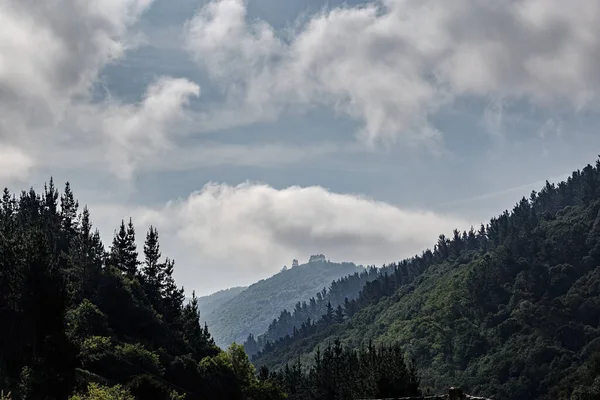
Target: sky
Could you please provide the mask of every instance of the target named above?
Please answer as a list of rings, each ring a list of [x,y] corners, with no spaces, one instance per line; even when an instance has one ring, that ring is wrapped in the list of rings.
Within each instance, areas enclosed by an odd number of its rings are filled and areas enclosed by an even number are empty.
[[[412,256],[433,245],[439,235],[480,225],[548,181],[557,181],[598,158],[600,143],[600,1],[572,0],[566,8],[563,0],[383,0],[379,1],[253,0],[52,0],[0,0],[0,184],[17,192],[32,186],[40,191],[51,176],[60,187],[69,180],[82,206],[86,203],[107,247],[122,219],[133,218],[140,248],[149,225],[159,230],[162,253],[176,260],[175,278],[188,291],[203,295],[232,286],[246,285],[275,273],[294,259],[305,261],[313,254],[324,253],[330,260],[380,265]]]

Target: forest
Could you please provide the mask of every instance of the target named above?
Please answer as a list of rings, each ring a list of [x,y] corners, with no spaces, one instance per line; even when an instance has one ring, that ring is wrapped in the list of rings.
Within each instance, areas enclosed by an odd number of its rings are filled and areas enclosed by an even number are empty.
[[[265,333],[256,337],[250,332],[244,343],[244,347],[247,353],[252,356],[264,349],[265,346],[271,346],[271,343],[287,336],[294,335],[295,330],[302,329],[303,324],[310,326],[312,321],[317,321],[324,315],[330,315],[332,319],[334,307],[339,319],[342,312],[342,306],[349,310],[348,302],[355,299],[359,294],[366,283],[376,278],[383,270],[374,267],[370,267],[364,271],[345,276],[331,282],[330,287],[325,287],[307,301],[298,301],[291,312],[286,309],[282,310],[277,318],[272,320]]]
[[[134,221],[121,221],[110,246],[106,249],[97,230],[93,229],[89,210],[85,207],[81,210],[68,182],[60,194],[51,178],[41,194],[32,189],[16,195],[5,189],[0,200],[0,396],[1,400],[14,399],[126,400],[133,399],[216,399],[275,400],[287,398],[324,399],[349,399],[358,389],[345,380],[331,388],[331,377],[341,373],[340,363],[357,366],[353,374],[366,382],[359,392],[366,395],[390,394],[396,396],[419,392],[419,379],[413,364],[406,363],[399,347],[384,346],[357,351],[337,345],[323,346],[323,353],[304,365],[296,363],[291,369],[270,372],[264,368],[257,372],[241,345],[233,343],[225,351],[217,347],[206,325],[202,326],[197,296],[186,301],[183,288],[177,285],[173,276],[175,261],[161,255],[158,230],[151,226],[146,232],[143,249],[137,250]],[[299,384],[305,392],[297,398]],[[377,372],[370,367],[375,363],[381,367]]]
[[[257,334],[266,330],[273,319],[277,317],[282,309],[291,308],[297,302],[303,300],[328,286],[332,281],[365,270],[350,262],[336,263],[314,256],[306,264],[292,263],[292,268],[284,268],[278,273],[268,278],[260,280],[214,308],[208,313],[202,309],[203,321],[207,322],[216,344],[221,347],[226,347],[235,342],[241,343],[251,334]],[[357,286],[356,293],[361,289]]]
[[[440,392],[449,385],[460,385],[469,393],[500,399],[600,399],[600,161],[574,172],[566,181],[555,184],[547,183],[541,190],[521,199],[511,211],[506,211],[478,228],[463,232],[455,230],[450,238],[441,234],[434,248],[412,258],[386,266],[377,279],[365,284],[358,297],[335,311],[331,305],[320,319],[306,321],[293,329],[292,333],[265,343],[253,358],[254,364],[279,370],[294,362],[310,362],[322,347],[338,339],[343,346],[360,349],[369,343],[401,347],[418,368],[424,392]]]
[[[60,194],[51,178],[40,194],[31,189],[16,195],[5,189],[0,202],[0,386],[1,399],[268,399],[349,400],[359,398],[384,398],[444,393],[451,384],[461,386],[466,392],[498,399],[598,399],[600,395],[600,161],[574,172],[566,181],[545,186],[477,229],[440,236],[434,247],[412,258],[333,280],[329,287],[298,303],[292,312],[283,310],[262,335],[250,336],[244,345],[233,343],[225,351],[216,345],[207,325],[203,325],[197,296],[187,300],[174,278],[175,261],[161,254],[158,230],[151,225],[145,233],[144,247],[138,250],[133,220],[121,221],[107,249],[93,226],[87,206],[81,209],[68,182]]]

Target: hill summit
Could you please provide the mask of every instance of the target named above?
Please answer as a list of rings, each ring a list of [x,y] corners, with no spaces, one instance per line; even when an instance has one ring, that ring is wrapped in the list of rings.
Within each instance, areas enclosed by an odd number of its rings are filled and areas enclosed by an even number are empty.
[[[335,280],[341,277],[363,271],[364,267],[348,262],[336,263],[327,260],[323,254],[311,256],[308,263],[300,264],[295,259],[291,268],[284,268],[278,273],[269,278],[258,281],[225,302],[218,305],[209,313],[204,313],[201,308],[202,318],[206,321],[217,344],[222,347],[227,346],[234,341],[241,343],[251,334],[260,334],[266,331],[269,325],[279,314],[284,309],[293,309],[297,302],[308,298],[328,287]]]

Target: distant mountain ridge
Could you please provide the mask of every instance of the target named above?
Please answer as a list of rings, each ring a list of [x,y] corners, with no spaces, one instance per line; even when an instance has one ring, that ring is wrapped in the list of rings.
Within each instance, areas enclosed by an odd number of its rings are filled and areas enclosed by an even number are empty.
[[[235,287],[218,291],[212,294],[205,296],[199,297],[198,301],[201,317],[201,319],[211,313],[217,308],[231,299],[236,296],[244,290],[247,289],[247,286],[238,286],[240,287]]]
[[[233,342],[243,343],[250,333],[257,335],[264,333],[272,321],[277,318],[283,309],[292,309],[297,302],[308,298],[330,285],[332,281],[351,274],[364,271],[363,267],[350,262],[336,263],[327,261],[323,255],[312,256],[309,263],[298,265],[295,261],[290,269],[284,268],[278,273],[269,278],[258,281],[224,302],[220,302],[210,313],[203,312],[201,307],[202,319],[206,321],[217,345],[224,347]],[[222,293],[221,298],[228,297]]]

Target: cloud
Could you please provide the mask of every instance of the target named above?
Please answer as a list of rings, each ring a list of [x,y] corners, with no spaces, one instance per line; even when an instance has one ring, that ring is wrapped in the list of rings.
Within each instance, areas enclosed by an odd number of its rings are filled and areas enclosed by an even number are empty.
[[[595,0],[575,0],[567,9],[560,0],[512,0],[504,2],[492,2],[476,0],[386,0],[353,7],[338,7],[316,14],[289,35],[277,32],[264,21],[249,21],[244,0],[215,0],[202,7],[186,26],[186,49],[220,86],[226,97],[227,109],[221,109],[205,116],[206,127],[213,128],[273,119],[287,111],[300,112],[311,107],[327,106],[363,123],[360,135],[369,141],[398,141],[409,145],[438,142],[441,134],[432,122],[432,115],[458,97],[473,98],[498,104],[506,100],[520,100],[542,108],[562,107],[572,110],[597,109],[600,98],[600,4]]]
[[[290,264],[293,257],[306,261],[311,254],[323,253],[332,260],[344,260],[367,264],[379,264],[398,260],[418,253],[433,244],[440,233],[450,234],[454,228],[468,229],[469,223],[462,219],[420,210],[404,209],[358,195],[334,193],[322,187],[292,187],[277,189],[264,184],[247,183],[235,186],[211,183],[184,199],[169,202],[164,208],[137,210],[136,223],[146,226],[153,223],[166,240],[164,254],[176,254],[179,258],[178,280],[195,289],[207,290],[249,282],[276,272],[285,264]]]
[[[0,47],[2,51],[0,58],[0,91],[2,95],[2,118],[17,110],[20,117],[24,113],[33,118],[25,122],[34,126],[57,121],[75,96],[88,97],[100,70],[111,61],[121,56],[131,43],[128,29],[150,4],[150,0],[101,0],[90,2],[71,0],[62,0],[51,2],[41,2],[30,0],[1,0],[0,5]]]
[[[16,179],[24,179],[33,165],[33,160],[29,157],[20,149],[9,146],[0,145],[0,182],[4,183]]]
[[[12,150],[14,160],[21,160],[10,169],[22,178],[35,167],[62,166],[69,163],[69,159],[102,164],[120,177],[129,178],[141,160],[169,146],[167,134],[171,129],[186,120],[185,109],[191,96],[199,96],[199,86],[189,80],[166,77],[158,78],[149,86],[139,104],[124,103],[110,96],[102,97],[99,93],[99,73],[108,65],[120,58],[141,40],[135,32],[135,25],[142,14],[151,4],[153,0],[96,0],[92,1],[64,0],[41,2],[30,0],[0,0],[0,115],[0,146]],[[65,155],[62,159],[57,154]]]
[[[115,174],[122,178],[131,178],[136,167],[140,162],[153,157],[157,152],[169,149],[171,145],[168,135],[169,130],[177,132],[176,126],[186,120],[185,106],[189,104],[190,97],[199,97],[201,88],[196,84],[186,79],[163,78],[159,79],[148,87],[143,99],[140,104],[124,104],[118,103],[106,105],[104,109],[98,110],[97,106],[92,108],[92,113],[99,114],[100,118],[101,133],[108,137],[108,146],[111,151],[107,153],[108,161]],[[89,120],[93,121],[94,116],[90,115]]]
[[[333,142],[320,142],[316,144],[304,145],[297,145],[274,142],[268,142],[256,144],[236,144],[213,142],[204,139],[200,144],[187,147],[172,147],[166,150],[160,159],[148,159],[140,164],[145,171],[176,171],[191,170],[202,167],[236,166],[251,167],[273,167],[301,163],[304,170],[315,167],[306,161],[308,161],[336,154],[348,154],[359,153],[364,149],[355,145],[337,144]]]

